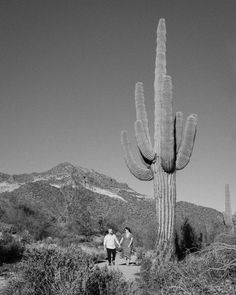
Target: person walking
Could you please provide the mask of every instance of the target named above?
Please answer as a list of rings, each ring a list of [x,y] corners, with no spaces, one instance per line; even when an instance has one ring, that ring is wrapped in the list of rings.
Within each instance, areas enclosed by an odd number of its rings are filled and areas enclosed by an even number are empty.
[[[120,244],[116,236],[113,232],[112,228],[108,229],[108,234],[105,236],[104,241],[104,251],[107,251],[107,254],[109,266],[111,266],[111,262],[114,266],[115,265],[116,251],[116,243],[119,248],[120,246]]]
[[[125,231],[120,241],[120,245],[122,246],[122,251],[123,249],[122,255],[126,260],[126,265],[128,266],[130,263],[132,249],[133,241],[133,236],[129,227],[125,227],[124,231]]]

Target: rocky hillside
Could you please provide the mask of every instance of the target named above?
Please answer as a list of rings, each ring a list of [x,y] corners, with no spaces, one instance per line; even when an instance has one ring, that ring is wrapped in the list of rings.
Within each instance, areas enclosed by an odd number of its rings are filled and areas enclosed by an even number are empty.
[[[0,221],[9,224],[13,224],[18,232],[27,229],[37,240],[49,236],[55,236],[62,239],[72,234],[89,236],[93,234],[104,233],[108,226],[112,226],[115,230],[120,231],[126,225],[130,226],[135,234],[137,243],[149,247],[153,247],[155,243],[155,232],[156,224],[154,200],[146,197],[129,188],[127,184],[117,182],[115,179],[92,170],[72,165],[68,163],[63,163],[45,172],[16,175],[0,174]],[[180,201],[177,205],[176,232],[176,241],[180,250],[185,248],[199,247],[203,244],[208,244],[213,240],[215,235],[222,231],[224,227],[223,214],[213,209],[207,208]]]
[[[47,183],[52,187],[61,188],[72,185],[74,188],[77,183],[81,185],[87,189],[99,194],[108,196],[112,198],[117,198],[122,199],[122,195],[126,194],[133,196],[140,197],[144,197],[133,190],[129,188],[127,184],[118,182],[114,179],[90,169],[84,168],[78,166],[74,166],[69,163],[63,163],[45,172],[40,173],[36,173],[15,175],[11,175],[0,173],[0,193],[5,192],[10,192],[15,190],[27,184],[32,183],[42,182]]]
[[[106,230],[107,226],[111,226],[115,229],[118,230],[126,225],[136,229],[138,240],[142,235],[141,231],[151,223],[154,218],[154,212],[152,202],[142,195],[129,188],[127,184],[117,182],[115,179],[91,170],[72,165],[68,163],[63,163],[45,172],[17,175],[0,174],[0,221],[13,224],[18,230],[29,229],[31,234],[38,239],[46,236],[59,235],[71,233],[81,235],[88,235],[96,233],[102,233]]]

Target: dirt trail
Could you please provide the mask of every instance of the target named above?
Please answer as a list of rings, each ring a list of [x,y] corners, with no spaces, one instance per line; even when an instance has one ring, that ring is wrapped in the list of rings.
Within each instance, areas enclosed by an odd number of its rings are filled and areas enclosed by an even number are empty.
[[[131,262],[129,266],[128,267],[125,263],[125,260],[118,257],[116,259],[115,265],[113,266],[109,266],[109,268],[113,269],[117,269],[121,271],[126,279],[129,280],[134,280],[139,277],[140,271],[140,266],[136,265],[134,262],[135,256],[133,257],[131,257]],[[108,261],[100,263],[97,265],[102,268],[103,267],[109,264],[106,262]]]

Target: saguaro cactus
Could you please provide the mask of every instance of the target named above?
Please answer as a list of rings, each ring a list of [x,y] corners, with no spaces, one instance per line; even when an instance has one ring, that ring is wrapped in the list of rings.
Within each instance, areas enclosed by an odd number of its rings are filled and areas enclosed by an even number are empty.
[[[226,184],[225,187],[225,210],[224,215],[225,223],[227,227],[227,229],[232,235],[234,232],[234,228],[232,216],[231,202],[230,195],[229,184]]]
[[[130,172],[139,179],[145,181],[154,180],[154,196],[156,200],[156,209],[158,222],[157,243],[157,253],[163,257],[170,257],[173,247],[173,236],[175,216],[176,192],[176,170],[182,170],[188,163],[192,153],[196,133],[197,119],[197,115],[193,114],[188,117],[184,129],[183,126],[183,115],[181,112],[173,113],[172,90],[172,84],[171,77],[166,74],[166,27],[164,19],[160,19],[157,29],[157,39],[154,86],[154,96],[155,108],[154,113],[155,117],[154,124],[154,145],[152,144],[149,131],[147,115],[145,106],[143,84],[139,81],[135,87],[135,100],[136,110],[135,135],[142,162],[138,163],[133,155],[130,144],[127,131],[121,131],[121,142],[123,147],[125,160]]]

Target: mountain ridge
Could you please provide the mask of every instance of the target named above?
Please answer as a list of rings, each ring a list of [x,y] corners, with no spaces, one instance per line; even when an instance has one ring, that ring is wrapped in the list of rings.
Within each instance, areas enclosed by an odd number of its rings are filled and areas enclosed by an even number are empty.
[[[71,185],[75,187],[77,185],[81,185],[97,193],[108,195],[108,196],[120,198],[120,194],[123,194],[124,192],[128,192],[133,195],[139,197],[146,197],[143,195],[130,188],[126,183],[122,183],[117,181],[113,178],[104,174],[98,172],[93,169],[86,168],[76,165],[74,165],[68,162],[64,162],[59,164],[48,170],[41,172],[37,172],[17,174],[8,174],[0,172],[0,193],[13,191],[17,189],[26,184],[35,182],[44,181],[55,187],[60,188]]]

